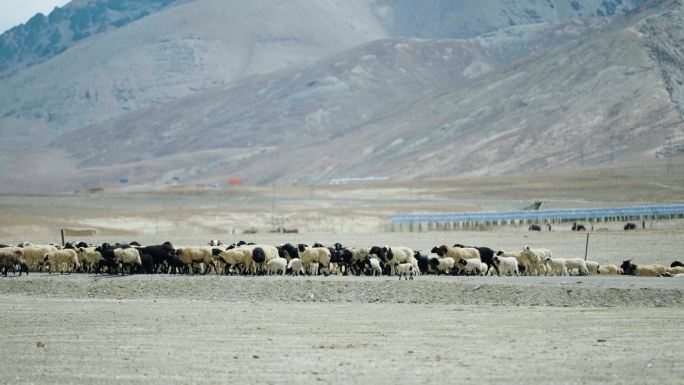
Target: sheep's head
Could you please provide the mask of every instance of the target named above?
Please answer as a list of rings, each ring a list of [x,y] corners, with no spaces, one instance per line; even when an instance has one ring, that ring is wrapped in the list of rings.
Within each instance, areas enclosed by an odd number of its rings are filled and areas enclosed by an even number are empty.
[[[620,267],[625,275],[636,275],[636,273],[637,265],[631,263],[631,260],[626,260],[625,262],[624,260]]]
[[[448,249],[446,245],[441,245],[441,246],[433,248],[432,252],[442,257],[447,254],[447,251]]]
[[[372,246],[370,250],[370,254],[373,254],[377,256],[381,259],[384,259],[384,250],[382,247],[378,246]]]
[[[291,258],[299,258],[299,250],[292,245],[293,244],[287,243],[282,246],[283,250],[285,250],[290,257]]]
[[[306,249],[307,245],[303,244],[299,244],[298,247],[298,251],[300,252],[304,252]]]
[[[465,259],[461,258],[461,260],[460,258],[458,262],[459,264],[460,265],[465,266],[467,265],[467,261]]]
[[[437,258],[432,258],[429,260],[429,264],[433,266],[435,266],[439,265],[439,259]]]
[[[500,259],[498,256],[494,256],[492,259],[492,261],[495,265],[499,265],[501,260]]]

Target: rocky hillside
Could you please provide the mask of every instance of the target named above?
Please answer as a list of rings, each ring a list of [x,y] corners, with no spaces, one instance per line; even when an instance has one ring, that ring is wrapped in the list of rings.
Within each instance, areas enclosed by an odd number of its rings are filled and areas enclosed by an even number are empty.
[[[279,69],[309,64],[330,55],[387,36],[364,0],[352,0],[342,3],[332,0],[311,2],[307,0],[246,2],[241,0],[194,0],[174,3],[150,15],[121,27],[83,39],[65,51],[51,59],[24,69],[0,80],[3,91],[0,95],[0,132],[12,148],[52,140],[56,135],[142,108],[159,105],[255,74],[266,73]],[[91,0],[83,4],[102,4],[105,0]],[[73,1],[67,7],[77,8]]]
[[[467,87],[482,76],[500,71],[511,62],[525,56],[529,47],[552,45],[548,37],[553,37],[555,43],[568,40],[598,28],[596,23],[577,21],[563,24],[546,24],[535,29],[515,27],[474,39],[389,39],[376,41],[341,53],[303,68],[290,69],[247,79],[227,88],[199,94],[159,107],[145,109],[65,135],[57,143],[58,147],[68,148],[82,167],[145,161],[172,154],[177,155],[221,148],[230,148],[240,152],[246,149],[300,147],[304,144],[317,145],[343,137],[352,131],[381,121],[425,98],[431,99],[438,93]],[[103,153],[100,149],[122,137],[136,138],[125,147],[115,152]],[[82,144],[74,149],[69,144],[76,141]],[[186,176],[182,170],[175,170],[176,174]],[[274,169],[272,175],[281,173]]]
[[[95,35],[102,34],[126,25],[160,10],[178,0],[121,0],[87,1],[73,1],[62,8],[57,7],[48,16],[38,13],[26,23],[16,27],[0,35],[0,76],[4,77],[23,68],[41,63],[65,51],[82,40]]]
[[[474,37],[508,27],[549,22],[561,22],[580,17],[601,17],[625,15],[636,7],[646,2],[646,0],[480,0],[453,0],[449,1],[437,0],[377,0],[376,11],[393,36],[406,36],[426,38],[444,38],[451,37],[461,38]]]
[[[0,175],[7,176],[3,190],[69,190],[97,186],[111,186],[124,176],[133,183],[151,186],[177,179],[194,183],[224,183],[229,176],[239,176],[251,183],[326,183],[332,178],[370,176],[406,178],[476,174],[524,173],[537,170],[600,165],[652,157],[668,136],[677,140],[682,134],[683,57],[682,6],[680,1],[575,1],[501,0],[440,2],[399,0],[307,1],[245,3],[240,1],[198,0],[168,4],[150,15],[116,29],[87,37],[57,56],[0,80],[11,92],[0,93]],[[20,168],[40,177],[28,180],[15,172]]]

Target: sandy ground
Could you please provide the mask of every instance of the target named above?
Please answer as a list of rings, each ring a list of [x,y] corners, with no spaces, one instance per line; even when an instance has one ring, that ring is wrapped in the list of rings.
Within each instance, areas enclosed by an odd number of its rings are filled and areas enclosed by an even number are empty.
[[[257,277],[98,277],[83,275],[66,276],[33,274],[28,277],[0,279],[0,329],[2,373],[0,383],[67,384],[142,383],[160,384],[251,383],[271,384],[342,383],[588,384],[595,383],[648,384],[680,384],[683,377],[684,341],[680,337],[684,331],[684,280],[616,277],[518,279],[489,277],[426,277],[400,282],[391,278],[328,277],[324,278]]]

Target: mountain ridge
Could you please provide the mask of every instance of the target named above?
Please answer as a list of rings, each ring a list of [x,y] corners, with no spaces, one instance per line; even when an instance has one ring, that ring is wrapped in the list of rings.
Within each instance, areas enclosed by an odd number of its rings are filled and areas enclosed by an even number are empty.
[[[275,0],[265,0],[257,7],[217,9],[219,0],[197,0],[170,7],[112,31],[88,38],[58,56],[0,80],[8,89],[22,92],[0,94],[0,174],[8,178],[2,189],[71,191],[85,187],[114,187],[121,178],[146,187],[174,182],[221,184],[230,177],[239,177],[251,184],[323,184],[335,178],[377,176],[405,179],[476,175],[503,175],[582,167],[601,167],[653,157],[667,139],[684,140],[682,107],[684,103],[684,21],[681,0],[577,2],[588,16],[553,22],[543,20],[559,14],[537,12],[541,20],[529,24],[530,14],[516,14],[512,26],[503,16],[532,4],[541,9],[572,5],[561,0],[544,2],[487,0],[501,11],[470,30],[475,37],[452,39],[401,37],[387,25],[421,2],[404,0],[358,0],[342,3],[324,0],[302,18],[303,0],[281,4]],[[450,11],[425,33],[460,33],[439,26],[452,16]],[[218,27],[235,19],[235,37]],[[39,177],[28,181],[14,172],[21,168]],[[611,7],[612,17],[598,16],[597,7]],[[135,40],[138,44],[131,48],[120,42]],[[162,31],[162,36],[149,36],[148,31]],[[416,26],[406,21],[404,31]]]

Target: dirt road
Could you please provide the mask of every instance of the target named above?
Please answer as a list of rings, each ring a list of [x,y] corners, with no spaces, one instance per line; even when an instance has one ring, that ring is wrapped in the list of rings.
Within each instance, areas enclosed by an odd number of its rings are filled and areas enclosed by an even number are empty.
[[[0,340],[1,384],[107,384],[111,383],[180,384],[246,383],[275,384],[331,383],[402,384],[431,383],[496,384],[584,384],[601,383],[644,384],[680,384],[684,374],[684,330],[683,281],[674,279],[633,279],[626,277],[591,279],[584,277],[508,281],[490,277],[464,279],[425,277],[412,281],[347,277],[307,278],[260,277],[256,278],[216,277],[138,277],[45,276],[34,274],[27,278],[0,279]]]

